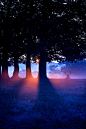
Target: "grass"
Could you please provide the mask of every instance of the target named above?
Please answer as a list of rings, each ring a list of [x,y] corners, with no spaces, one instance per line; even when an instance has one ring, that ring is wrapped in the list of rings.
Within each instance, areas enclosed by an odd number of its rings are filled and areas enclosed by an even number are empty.
[[[84,79],[72,79],[68,80],[62,79],[53,79],[47,80],[49,79],[39,81],[38,85],[34,80],[34,83],[25,83],[26,79],[19,79],[21,80],[13,81],[1,81],[0,84],[0,128],[3,129],[29,129],[56,129],[85,129],[86,127],[86,80]]]

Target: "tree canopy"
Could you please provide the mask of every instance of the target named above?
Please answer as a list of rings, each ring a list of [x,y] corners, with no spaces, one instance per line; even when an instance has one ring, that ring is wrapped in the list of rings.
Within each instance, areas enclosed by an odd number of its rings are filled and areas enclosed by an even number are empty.
[[[86,56],[86,51],[85,34],[86,36],[85,29],[85,23],[86,25],[85,16],[85,5],[86,3],[81,0],[80,2],[76,0],[77,1],[68,1],[60,0],[62,1],[48,0],[47,2],[44,0],[40,1],[31,0],[33,1],[26,1],[28,0],[22,1],[17,1],[15,2],[10,0],[6,2],[1,2],[1,26],[0,24],[1,30],[1,35],[4,35],[8,42],[10,50],[8,49],[11,54],[8,55],[12,55],[12,51],[13,51],[15,46],[18,46],[18,51],[20,51],[21,55],[25,53],[27,52],[25,51],[31,51],[31,54],[34,60],[38,54],[40,59],[40,52],[46,52],[47,54],[47,61],[56,60],[60,62],[65,60],[72,61],[80,60],[85,58]],[[1,49],[3,46],[2,44]]]

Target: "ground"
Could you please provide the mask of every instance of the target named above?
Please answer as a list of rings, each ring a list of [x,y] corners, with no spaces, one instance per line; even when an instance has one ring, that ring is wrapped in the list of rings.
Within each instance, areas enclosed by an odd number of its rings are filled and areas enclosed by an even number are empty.
[[[3,129],[30,129],[85,129],[86,127],[86,80],[84,79],[68,79],[70,80],[64,79],[51,79],[49,80],[47,79],[39,81],[35,79],[30,80],[22,79],[11,80],[9,79],[10,80],[6,81],[2,80],[0,83],[0,128]]]

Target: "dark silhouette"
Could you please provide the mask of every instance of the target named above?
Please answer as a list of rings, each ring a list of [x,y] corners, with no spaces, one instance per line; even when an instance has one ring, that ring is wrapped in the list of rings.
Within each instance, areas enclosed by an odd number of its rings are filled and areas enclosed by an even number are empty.
[[[8,45],[6,44],[5,43],[4,37],[5,38],[3,35],[3,48],[2,52],[3,50],[2,59],[2,76],[1,74],[2,78],[9,78],[8,73],[8,60],[7,62],[8,56]]]
[[[0,57],[0,78],[1,76],[1,55]]]
[[[0,13],[1,17],[0,26],[0,48],[2,71],[2,76],[5,71],[5,77],[9,76],[8,75],[8,60],[10,57],[15,66],[14,74],[18,74],[19,69],[18,65],[19,61],[21,62],[25,61],[19,57],[25,54],[27,55],[26,63],[26,67],[27,71],[26,74],[26,78],[31,76],[31,71],[31,65],[30,67],[31,55],[35,62],[36,57],[40,59],[39,66],[39,80],[31,79],[32,80],[26,79],[22,81],[17,81],[8,83],[8,82],[2,84],[2,86],[0,81],[0,127],[3,128],[50,128],[48,129],[59,128],[65,129],[68,128],[85,128],[85,98],[86,94],[83,93],[84,89],[82,90],[76,91],[76,93],[70,94],[69,81],[71,87],[74,80],[70,79],[70,81],[60,80],[56,81],[56,87],[54,87],[53,83],[52,79],[50,80],[52,83],[50,83],[46,76],[46,62],[50,62],[53,60],[57,60],[59,63],[65,61],[75,61],[82,60],[86,57],[85,53],[86,49],[86,42],[85,33],[86,29],[85,12],[86,10],[85,3],[81,0],[79,4],[78,0],[70,2],[71,1],[65,1],[65,5],[63,0],[58,1],[54,0],[42,0],[38,1],[32,0],[28,1],[28,0],[22,1],[24,0],[14,1],[9,0],[4,2],[0,3],[0,8],[1,6]],[[79,84],[85,87],[85,82],[81,81],[74,81],[75,85]],[[67,80],[71,77],[67,74]],[[31,97],[29,93],[34,90],[31,95]],[[77,87],[74,89],[77,90]]]
[[[7,61],[9,57],[8,55],[13,51],[15,54],[14,47],[16,43],[18,46],[18,53],[20,52],[20,55],[25,54],[27,55],[26,70],[27,68],[26,77],[30,75],[31,75],[31,67],[30,65],[31,55],[35,61],[38,56],[40,60],[39,65],[39,76],[46,78],[46,64],[47,60],[49,62],[53,60],[57,60],[58,62],[69,61],[77,61],[82,59],[82,60],[86,57],[85,52],[86,48],[84,36],[85,34],[85,23],[84,19],[85,11],[85,6],[82,0],[82,7],[79,2],[65,2],[68,4],[64,4],[63,1],[59,2],[59,1],[55,2],[57,1],[48,0],[46,3],[46,0],[40,1],[38,5],[38,1],[33,0],[29,2],[27,0],[18,2],[11,2],[10,0],[6,2],[5,3],[7,7],[5,12],[4,14],[4,9],[2,4],[1,7],[1,15],[2,21],[0,24],[1,32],[0,37],[5,40],[4,41],[4,46],[2,41],[0,47],[3,47],[3,54],[2,63],[3,67],[2,74],[4,70],[7,71]],[[9,46],[13,46],[11,51],[9,48],[8,50],[4,52],[4,47],[6,47],[6,45]],[[15,59],[14,59],[16,63],[15,68],[18,72],[18,64],[17,58]],[[82,17],[82,21],[80,18],[81,18],[81,12],[83,13]],[[81,7],[82,8],[83,8],[83,11],[79,11]],[[75,12],[77,14],[77,18],[75,14]],[[18,54],[17,54],[18,59],[19,58]],[[82,27],[82,31],[81,33],[81,29]],[[84,24],[81,23],[84,22]],[[11,36],[11,41],[10,39]],[[12,53],[11,56],[12,58]]]
[[[46,76],[46,68],[44,67],[43,63],[47,61],[57,60],[58,62],[62,62],[67,60],[68,61],[72,61],[84,59],[85,55],[83,51],[84,51],[85,44],[86,43],[82,43],[82,45],[80,40],[79,42],[79,39],[77,35],[77,29],[80,30],[81,26],[81,24],[79,24],[74,20],[72,20],[74,16],[73,11],[72,12],[73,8],[72,9],[73,4],[78,5],[75,3],[68,3],[66,10],[65,11],[65,6],[67,5],[62,5],[58,2],[55,2],[49,1],[49,4],[47,4],[44,0],[43,2],[43,8],[44,8],[41,12],[42,16],[38,15],[38,18],[36,15],[35,22],[36,23],[34,23],[36,27],[33,28],[35,28],[34,30],[38,33],[36,33],[39,40],[39,43],[38,43],[36,48],[37,52],[40,56],[39,55],[40,60],[39,67],[39,72],[42,72],[41,74],[39,75],[47,77]],[[66,14],[61,15],[60,11],[69,12],[70,15]],[[55,12],[55,14],[51,14],[53,7],[58,7],[59,5],[59,8],[54,8],[56,13]],[[64,6],[63,10],[60,10],[60,6],[61,7]],[[40,71],[40,67],[44,69],[45,70],[41,71],[43,70]],[[69,7],[71,7],[71,11],[72,11],[70,14]],[[41,60],[45,60],[44,61],[41,65]],[[46,54],[46,60],[43,59],[45,59],[44,55]],[[51,5],[51,9],[49,12],[50,7]],[[39,22],[40,20],[41,18],[41,22]],[[78,34],[80,34],[79,31]],[[77,8],[76,11],[77,13]],[[56,14],[57,14],[57,16],[55,15]],[[80,53],[82,52],[83,54]],[[78,45],[77,43],[78,41]],[[84,47],[82,47],[83,45]],[[45,75],[43,75],[44,73]],[[69,22],[70,21],[72,22]]]
[[[69,75],[71,74],[71,70],[69,74],[65,74],[67,73],[65,72],[64,71],[65,75],[67,75],[66,79],[70,79]]]
[[[19,70],[18,61],[18,53],[16,53],[18,52],[14,53],[14,71],[13,76],[16,77],[14,76],[18,77]]]

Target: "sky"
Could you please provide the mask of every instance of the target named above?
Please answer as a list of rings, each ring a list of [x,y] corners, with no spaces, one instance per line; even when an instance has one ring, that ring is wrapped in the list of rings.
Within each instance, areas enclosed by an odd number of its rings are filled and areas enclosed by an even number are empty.
[[[66,78],[67,76],[70,72],[71,70],[70,78],[73,79],[86,79],[86,60],[85,60],[83,61],[82,61],[74,63],[67,62],[61,63],[56,62],[46,63],[46,69],[47,77],[50,78],[58,78],[58,79],[62,78]],[[39,68],[39,64],[37,63],[38,64],[34,63],[31,63],[31,71],[34,78],[36,78],[38,74]],[[21,63],[19,65],[19,77],[24,78],[26,77],[26,65]],[[14,69],[14,66],[9,66],[8,69],[8,73],[9,77],[12,77]],[[65,70],[66,74],[64,72]]]

